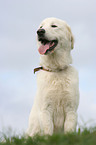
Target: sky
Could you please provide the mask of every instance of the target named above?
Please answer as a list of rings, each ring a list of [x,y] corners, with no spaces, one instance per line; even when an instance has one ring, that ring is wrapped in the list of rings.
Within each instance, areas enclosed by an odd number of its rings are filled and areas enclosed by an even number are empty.
[[[89,126],[96,125],[96,50],[95,46],[96,40],[96,1],[94,0],[34,0],[36,1],[30,0],[0,0],[0,132],[4,131],[4,129],[11,127],[15,132],[19,132],[26,131],[28,124],[29,113],[30,113],[34,100],[37,88],[36,79],[36,75],[33,74],[33,69],[39,65],[39,54],[37,50],[36,39],[36,32],[40,23],[44,19],[48,17],[55,17],[66,21],[70,26],[72,30],[73,34],[75,38],[75,44],[74,48],[71,53],[73,60],[73,66],[78,70],[79,74],[79,82],[80,98],[80,102],[78,110],[78,126]]]

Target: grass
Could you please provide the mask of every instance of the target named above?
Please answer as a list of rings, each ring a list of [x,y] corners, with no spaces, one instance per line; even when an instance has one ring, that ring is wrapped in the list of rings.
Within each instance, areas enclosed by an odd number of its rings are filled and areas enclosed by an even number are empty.
[[[0,145],[96,145],[96,128],[93,128],[89,129],[84,129],[82,132],[79,128],[78,131],[79,132],[63,135],[65,134],[54,134],[51,136],[36,136],[33,138],[29,137],[27,138],[23,136],[17,136],[7,137],[6,135],[2,135],[1,139],[0,140]]]

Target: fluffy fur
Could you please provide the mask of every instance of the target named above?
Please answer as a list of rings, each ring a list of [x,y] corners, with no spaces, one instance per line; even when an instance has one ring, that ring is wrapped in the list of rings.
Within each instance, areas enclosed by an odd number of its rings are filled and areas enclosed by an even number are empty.
[[[51,40],[56,39],[58,40],[58,44],[53,52],[50,53],[46,55],[40,55],[40,65],[47,69],[53,71],[51,72],[50,72],[42,70],[37,73],[37,91],[34,103],[30,114],[29,121],[29,126],[27,131],[28,135],[33,136],[36,134],[43,135],[43,134],[47,134],[51,135],[55,132],[59,132],[64,131],[65,133],[75,131],[77,122],[77,110],[79,102],[79,91],[78,74],[76,70],[70,65],[72,61],[70,53],[74,46],[74,39],[70,28],[66,22],[59,19],[53,18],[46,18],[39,26],[46,30],[46,34],[45,32],[46,38],[47,38]],[[38,49],[42,43],[38,41],[38,37],[37,36],[37,39]],[[51,26],[52,24],[54,24],[58,26],[59,27],[53,28]]]

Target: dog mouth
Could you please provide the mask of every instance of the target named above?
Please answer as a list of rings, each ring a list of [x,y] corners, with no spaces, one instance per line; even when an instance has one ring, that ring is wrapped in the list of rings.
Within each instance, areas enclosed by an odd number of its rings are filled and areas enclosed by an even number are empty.
[[[55,49],[58,43],[58,40],[49,40],[43,37],[42,37],[38,39],[41,43],[41,45],[38,50],[40,54],[44,55],[45,54],[52,53]]]

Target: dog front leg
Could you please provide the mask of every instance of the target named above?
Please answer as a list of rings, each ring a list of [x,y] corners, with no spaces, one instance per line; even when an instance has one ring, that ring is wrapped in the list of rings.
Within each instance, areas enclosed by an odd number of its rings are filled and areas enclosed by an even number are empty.
[[[72,111],[68,112],[67,111],[64,125],[64,133],[72,132],[76,131],[77,120],[77,116],[76,112]]]
[[[46,134],[47,135],[52,135],[53,133],[53,124],[52,117],[49,111],[43,111],[42,113],[41,111],[39,118],[40,116],[40,123],[43,136],[44,135]]]

